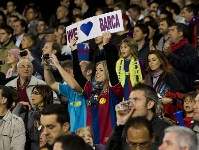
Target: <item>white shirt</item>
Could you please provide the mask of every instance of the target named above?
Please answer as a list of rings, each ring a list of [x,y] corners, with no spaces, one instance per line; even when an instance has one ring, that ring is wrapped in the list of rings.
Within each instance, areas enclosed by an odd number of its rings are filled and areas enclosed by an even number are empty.
[[[18,48],[20,46],[22,39],[25,33],[23,34],[18,37],[16,37],[16,42],[15,44]]]

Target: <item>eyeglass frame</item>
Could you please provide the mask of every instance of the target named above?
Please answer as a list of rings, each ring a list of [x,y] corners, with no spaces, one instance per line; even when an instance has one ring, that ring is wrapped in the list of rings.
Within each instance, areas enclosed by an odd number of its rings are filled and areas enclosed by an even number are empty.
[[[130,149],[131,148],[136,149],[138,145],[140,148],[145,148],[149,146],[149,142],[151,141],[147,141],[140,143],[136,143],[130,142],[130,144],[127,140],[127,143]],[[133,144],[133,145],[132,146],[132,144]]]

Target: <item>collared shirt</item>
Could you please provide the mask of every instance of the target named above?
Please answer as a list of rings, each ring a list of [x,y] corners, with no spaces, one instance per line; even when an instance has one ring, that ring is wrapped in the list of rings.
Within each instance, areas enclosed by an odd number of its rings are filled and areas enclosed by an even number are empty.
[[[21,35],[16,37],[16,41],[15,44],[18,48],[20,46],[22,39],[25,33]]]
[[[170,43],[170,39],[168,38],[165,40],[163,36],[159,41],[158,44],[158,49],[161,51],[163,51],[163,47],[165,43],[169,44]]]

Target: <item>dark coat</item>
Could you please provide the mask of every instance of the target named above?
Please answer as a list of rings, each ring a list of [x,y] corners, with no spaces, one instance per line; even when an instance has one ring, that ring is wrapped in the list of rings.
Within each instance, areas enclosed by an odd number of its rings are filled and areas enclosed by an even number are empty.
[[[121,125],[119,126],[115,126],[114,130],[113,131],[106,144],[105,150],[129,150],[124,133],[124,131],[125,125]],[[155,143],[153,145],[153,150],[157,150],[160,145],[161,145],[164,134],[164,129],[171,125],[165,121],[160,119],[155,113],[150,121],[152,123],[153,131],[154,132],[156,136],[155,137]]]
[[[189,92],[193,90],[192,85],[194,80],[196,79],[198,71],[197,66],[198,66],[197,62],[198,58],[198,55],[196,50],[191,44],[187,44],[182,48],[178,50],[173,53],[171,53],[167,56],[168,60],[170,63],[174,68],[174,72],[179,81],[181,82],[184,88],[184,92]]]

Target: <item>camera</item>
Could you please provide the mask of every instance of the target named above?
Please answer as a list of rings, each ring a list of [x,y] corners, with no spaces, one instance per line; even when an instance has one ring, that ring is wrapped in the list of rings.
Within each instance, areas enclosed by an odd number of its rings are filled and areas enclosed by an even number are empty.
[[[43,54],[43,58],[46,60],[49,59],[49,54],[47,53],[48,54]]]
[[[5,60],[0,60],[0,65],[4,65],[5,64]]]
[[[21,51],[19,55],[22,57],[28,55],[27,51],[22,51],[22,53]]]

